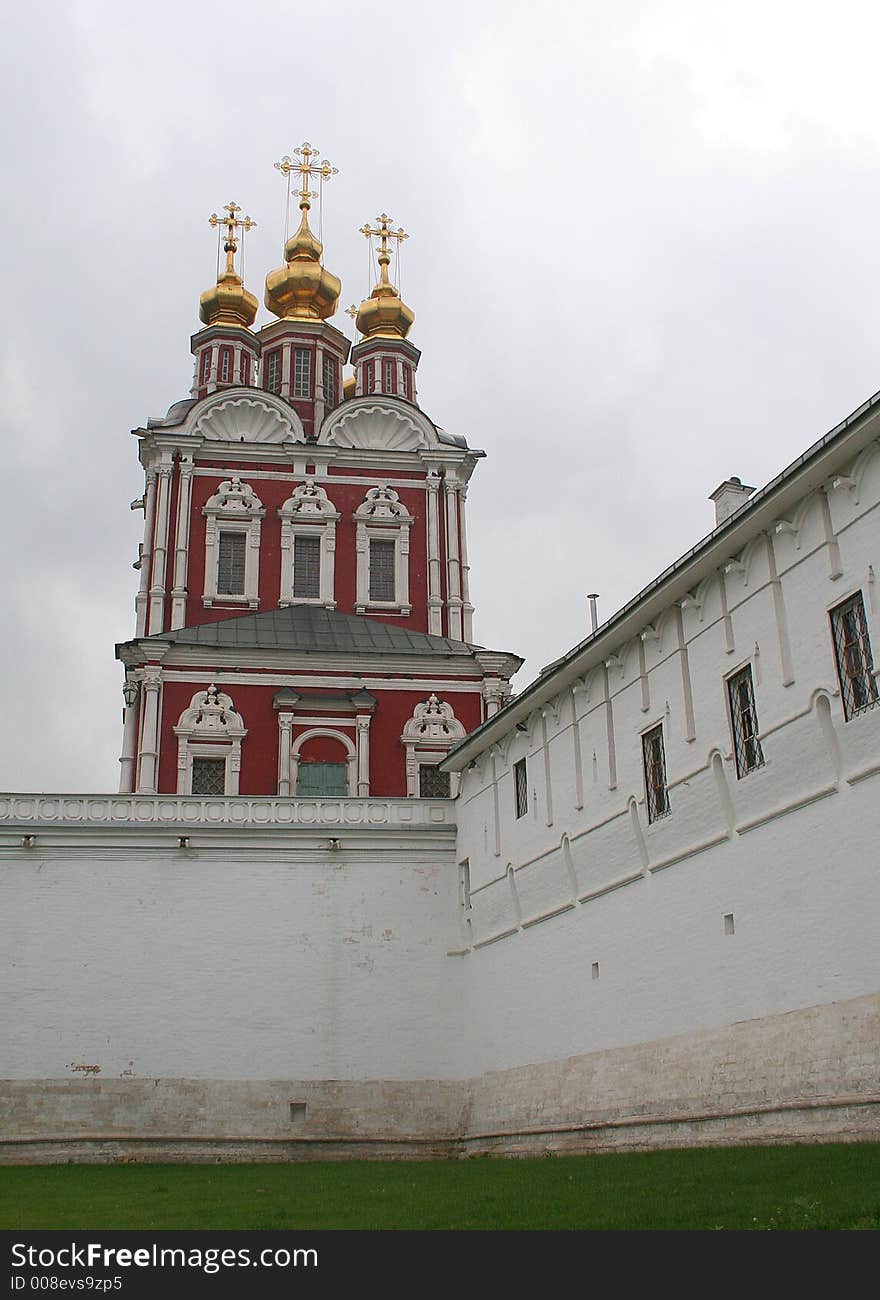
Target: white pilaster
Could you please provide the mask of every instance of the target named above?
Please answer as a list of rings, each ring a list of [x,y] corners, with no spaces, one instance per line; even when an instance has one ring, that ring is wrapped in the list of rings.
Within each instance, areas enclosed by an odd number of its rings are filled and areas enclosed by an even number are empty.
[[[139,589],[136,598],[136,637],[146,635],[148,612],[150,578],[156,493],[156,474],[152,468],[146,471],[144,540],[140,558]]]
[[[119,794],[132,793],[136,752],[137,730],[137,699],[133,705],[125,705],[123,717],[124,721],[122,753],[119,760],[120,764],[120,773]]]
[[[430,471],[426,479],[428,526],[428,630],[430,634],[442,635],[441,566],[439,536],[439,492],[440,480],[435,471]]]
[[[156,513],[150,589],[149,635],[164,631],[164,611],[166,571],[169,525],[169,507],[172,471],[173,466],[169,463],[160,465],[158,475]]]
[[[291,789],[291,740],[293,720],[293,714],[288,712],[280,712],[278,716],[279,736],[279,769],[278,792],[279,796],[288,797],[293,793]]]
[[[172,593],[171,630],[185,626],[186,609],[188,558],[188,546],[190,526],[190,507],[193,464],[192,455],[182,458],[179,464],[179,474],[177,512],[175,535],[175,555],[174,578]]]
[[[458,496],[459,502],[459,520],[461,555],[461,579],[463,608],[463,639],[470,644],[473,639],[473,606],[470,602],[469,589],[469,568],[467,546],[466,519],[465,505],[467,494],[467,488],[464,484],[459,490]]]
[[[370,714],[365,714],[356,714],[357,738],[357,797],[370,797]]]
[[[448,481],[445,486],[447,570],[447,588],[448,592],[447,609],[447,635],[454,640],[462,640],[462,619],[461,574],[459,543],[457,502],[458,498],[457,487]]]
[[[161,685],[161,669],[152,666],[143,669],[142,676],[143,722],[141,733],[137,793],[150,794],[157,793],[159,709],[159,693]]]

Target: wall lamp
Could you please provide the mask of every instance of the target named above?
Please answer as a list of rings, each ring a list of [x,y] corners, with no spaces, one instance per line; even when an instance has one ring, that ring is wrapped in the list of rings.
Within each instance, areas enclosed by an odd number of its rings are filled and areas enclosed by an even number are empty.
[[[134,677],[127,677],[124,683],[122,690],[125,706],[130,708],[134,706],[137,700],[139,692],[139,682]]]

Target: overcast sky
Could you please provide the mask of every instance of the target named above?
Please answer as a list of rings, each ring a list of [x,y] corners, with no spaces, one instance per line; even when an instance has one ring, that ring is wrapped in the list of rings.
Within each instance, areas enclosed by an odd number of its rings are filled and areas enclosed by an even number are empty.
[[[384,209],[411,233],[402,265],[403,295],[417,313],[411,339],[421,350],[420,403],[436,422],[486,450],[468,495],[476,640],[527,656],[518,687],[587,632],[586,592],[599,591],[602,620],[713,527],[708,493],[732,473],[759,487],[880,387],[880,86],[876,71],[880,11],[869,3],[653,1],[363,4],[345,0],[322,4],[72,0],[6,8],[0,66],[5,135],[4,290],[0,419],[5,459],[0,523],[6,609],[2,636],[0,790],[116,790],[122,675],[112,647],[134,634],[135,556],[144,518],[127,507],[144,489],[131,429],[188,393],[199,292],[214,281],[215,242],[206,218],[232,197],[260,223],[248,240],[246,282],[261,300],[264,274],[282,261],[283,183],[271,164],[307,138],[340,170],[324,194],[325,264],[344,280],[340,309],[367,293],[367,248],[357,229]],[[354,336],[342,310],[334,323]]]

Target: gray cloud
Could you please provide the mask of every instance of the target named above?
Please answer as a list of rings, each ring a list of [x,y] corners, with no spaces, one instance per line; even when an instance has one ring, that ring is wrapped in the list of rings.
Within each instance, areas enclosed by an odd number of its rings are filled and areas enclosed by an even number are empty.
[[[261,223],[248,241],[247,280],[256,293],[281,254],[283,192],[272,162],[307,137],[339,167],[323,205],[326,264],[344,279],[342,307],[367,292],[367,249],[357,227],[384,208],[413,233],[402,266],[403,292],[415,310],[422,406],[441,424],[487,450],[469,497],[477,639],[527,655],[522,683],[586,631],[585,592],[598,589],[605,617],[712,527],[707,493],[732,472],[759,486],[877,388],[878,96],[871,58],[880,24],[870,5],[706,4],[413,4],[382,14],[348,1],[305,11],[259,0],[251,4],[58,4],[7,14],[0,91],[7,128],[6,323],[0,356],[0,420],[6,459],[2,514],[6,615],[0,656],[2,789],[114,789],[120,736],[120,676],[112,645],[132,632],[140,517],[127,508],[143,487],[130,429],[188,392],[198,293],[213,281],[215,247],[206,217],[232,196]]]

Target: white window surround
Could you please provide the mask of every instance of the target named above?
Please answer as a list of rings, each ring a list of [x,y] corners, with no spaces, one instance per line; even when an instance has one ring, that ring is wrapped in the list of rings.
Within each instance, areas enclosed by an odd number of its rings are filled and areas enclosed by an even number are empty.
[[[189,795],[192,791],[193,758],[223,758],[225,762],[225,796],[238,795],[241,761],[241,744],[247,733],[242,717],[235,710],[231,696],[220,692],[214,684],[192,696],[190,705],[182,714],[173,730],[178,739],[177,790],[178,795]]]
[[[265,509],[251,486],[236,476],[221,483],[217,492],[208,499],[202,512],[206,517],[204,607],[210,607],[216,604],[258,607],[259,555],[262,518],[265,514]],[[217,586],[220,530],[245,533],[246,539],[244,592],[240,595],[218,594]]]
[[[398,493],[383,483],[368,490],[364,501],[353,516],[356,523],[356,550],[357,560],[356,613],[361,614],[372,611],[382,611],[409,614],[412,608],[409,597],[409,530],[414,520],[399,499]],[[395,546],[395,600],[389,602],[371,601],[369,591],[370,583],[369,542],[373,539],[393,541]]]
[[[296,792],[301,749],[307,741],[318,736],[330,738],[339,742],[344,746],[346,754],[348,797],[357,797],[358,766],[357,749],[352,739],[343,732],[323,727],[313,727],[301,733],[292,744],[289,765],[289,787],[291,792]]]
[[[406,766],[407,798],[419,797],[419,770],[422,765],[436,765],[444,759],[451,748],[467,735],[463,724],[455,718],[453,707],[432,694],[427,699],[416,706],[412,716],[405,725],[400,739],[406,750]],[[450,783],[450,798],[457,796],[460,780],[460,773],[452,773]]]
[[[336,522],[341,516],[328,499],[326,491],[311,479],[307,479],[302,485],[298,486],[277,511],[281,522],[281,570],[280,605],[303,604],[321,605],[330,609],[335,608],[334,585]],[[293,582],[294,539],[298,535],[320,538],[320,565],[319,596],[309,598],[293,597]]]

